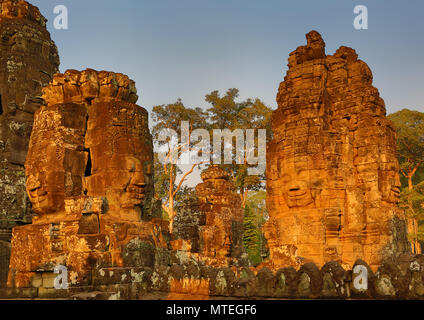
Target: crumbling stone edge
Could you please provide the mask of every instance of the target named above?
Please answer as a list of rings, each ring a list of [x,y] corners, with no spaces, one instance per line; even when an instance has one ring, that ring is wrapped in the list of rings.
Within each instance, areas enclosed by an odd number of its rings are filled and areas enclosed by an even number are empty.
[[[71,287],[67,290],[55,290],[51,281],[50,285],[41,282],[29,288],[12,288],[0,289],[0,299],[63,299],[86,300],[158,300],[167,299],[178,300],[182,298],[196,300],[200,298],[216,299],[251,299],[256,300],[281,299],[424,299],[424,255],[406,255],[395,261],[385,262],[374,273],[364,261],[358,260],[348,271],[336,262],[329,262],[320,269],[313,263],[304,264],[297,272],[293,267],[282,268],[275,272],[266,267],[262,269],[229,267],[225,268],[216,268],[209,266],[201,266],[193,262],[169,265],[158,265],[153,269],[149,267],[127,268],[103,268],[93,271],[91,283],[83,286]],[[357,289],[354,284],[357,274],[352,272],[359,265],[368,269],[367,290]]]

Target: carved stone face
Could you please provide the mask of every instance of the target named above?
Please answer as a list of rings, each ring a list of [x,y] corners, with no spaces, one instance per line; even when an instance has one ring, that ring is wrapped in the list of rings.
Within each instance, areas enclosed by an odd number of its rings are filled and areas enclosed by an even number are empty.
[[[304,207],[309,205],[314,202],[311,191],[310,186],[309,171],[305,170],[299,170],[301,171],[288,172],[284,173],[281,178],[282,189],[283,195],[289,208],[298,207]]]
[[[398,164],[394,161],[392,162],[386,163],[381,166],[383,170],[379,170],[379,189],[381,193],[382,200],[391,203],[398,203],[399,201],[401,189],[401,184],[399,175],[398,170]]]
[[[121,207],[126,208],[133,208],[134,206],[141,205],[144,199],[145,195],[146,182],[149,178],[147,172],[145,174],[142,162],[138,159],[132,156],[128,156],[124,158],[125,170],[122,170],[122,182],[121,182],[123,191],[120,198]]]
[[[91,196],[107,196],[112,211],[119,208],[132,209],[142,206],[147,194],[152,187],[152,155],[148,142],[151,138],[147,130],[147,117],[142,108],[128,102],[103,102],[92,105],[89,110],[88,132],[86,138],[86,144],[91,153],[92,165],[92,174],[86,177],[87,194]]]
[[[386,202],[395,204],[399,202],[401,184],[398,172],[398,164],[395,160],[387,162],[380,162],[380,165],[376,162],[372,163],[361,163],[356,166],[359,181],[363,186],[369,201],[379,201],[381,200]]]
[[[26,189],[35,213],[40,216],[60,211],[64,206],[64,201],[66,197],[82,195],[82,179],[84,166],[83,139],[85,128],[85,108],[72,104],[63,104],[50,107],[43,107],[35,114],[33,130],[31,136],[25,167],[26,175]]]
[[[30,174],[27,176],[26,187],[27,193],[32,204],[33,211],[39,215],[56,212],[62,208],[64,203],[64,195],[63,188],[58,187],[58,185],[63,184],[64,178],[63,172],[42,172],[38,173]]]

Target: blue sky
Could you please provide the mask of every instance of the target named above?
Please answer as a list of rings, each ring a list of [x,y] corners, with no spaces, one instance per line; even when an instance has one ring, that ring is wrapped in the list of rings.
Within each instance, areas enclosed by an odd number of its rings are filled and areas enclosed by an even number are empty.
[[[59,49],[62,70],[91,68],[125,73],[136,81],[140,97],[138,103],[150,111],[153,105],[171,103],[181,97],[186,105],[208,107],[203,96],[214,90],[224,91],[233,87],[240,89],[241,98],[259,97],[272,108],[276,108],[275,98],[278,86],[284,77],[289,53],[305,43],[305,34],[314,28],[321,33],[327,45],[327,54],[332,54],[341,45],[352,47],[358,52],[360,58],[369,64],[374,74],[374,84],[380,91],[390,113],[405,107],[424,111],[424,39],[424,0],[397,1],[389,0],[309,0],[285,1],[279,0],[123,0],[31,0],[49,20],[48,28]],[[353,27],[354,14],[352,9],[357,5],[367,5],[369,13],[369,29],[357,31]],[[54,15],[53,10],[56,5],[66,5],[69,11],[69,30],[54,30],[53,25]]]

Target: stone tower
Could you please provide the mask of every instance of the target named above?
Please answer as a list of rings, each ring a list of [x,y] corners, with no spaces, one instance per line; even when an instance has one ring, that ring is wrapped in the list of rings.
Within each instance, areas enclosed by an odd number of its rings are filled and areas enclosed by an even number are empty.
[[[58,51],[46,28],[46,20],[40,13],[38,8],[22,0],[0,0],[0,288],[6,284],[9,261],[12,228],[16,225],[30,222],[30,207],[25,188],[24,164],[28,147],[28,143],[32,128],[34,112],[41,106],[42,102],[41,98],[42,88],[50,82],[52,75],[58,71],[59,63]]]
[[[342,46],[332,55],[326,55],[324,42],[318,32],[312,31],[306,35],[307,45],[298,48],[290,54],[288,71],[284,81],[280,85],[277,97],[278,108],[272,115],[273,141],[268,145],[267,162],[267,202],[270,218],[264,228],[270,252],[269,266],[276,268],[292,265],[296,267],[306,262],[313,262],[320,266],[330,261],[337,261],[350,267],[358,259],[365,260],[374,271],[385,260],[407,251],[405,222],[402,214],[397,207],[400,191],[395,131],[390,121],[386,119],[385,105],[376,88],[372,86],[373,75],[366,63],[358,59],[355,50]]]
[[[152,138],[149,131],[147,110],[135,104],[138,98],[134,82],[122,74],[88,69],[81,72],[69,70],[62,74],[56,74],[50,84],[43,89],[45,105],[36,112],[25,167],[26,187],[34,211],[37,215],[30,225],[18,226],[13,229],[12,247],[8,285],[12,287],[24,287],[42,285],[40,281],[53,276],[53,269],[59,264],[67,267],[71,278],[71,285],[82,285],[91,281],[91,276],[98,266],[109,268],[136,267],[153,267],[155,259],[154,248],[166,245],[161,237],[161,227],[167,227],[163,221],[152,216],[149,205],[153,194],[153,173],[152,169],[153,153]]]
[[[242,266],[247,264],[247,256],[244,249],[243,242],[244,227],[243,222],[243,213],[240,196],[235,192],[233,183],[230,179],[228,172],[215,165],[211,165],[209,168],[202,172],[201,176],[203,183],[196,185],[196,193],[199,200],[201,212],[205,214],[205,225],[199,227],[201,248],[200,252],[207,265],[222,266],[235,265]]]
[[[25,190],[25,184],[24,165],[33,122],[34,113],[42,104],[41,96],[43,87],[51,81],[53,74],[58,71],[59,63],[58,51],[46,28],[46,20],[40,13],[38,8],[22,0],[0,0],[0,7],[0,240],[10,241],[12,227],[17,224],[31,221],[25,217],[30,211]]]

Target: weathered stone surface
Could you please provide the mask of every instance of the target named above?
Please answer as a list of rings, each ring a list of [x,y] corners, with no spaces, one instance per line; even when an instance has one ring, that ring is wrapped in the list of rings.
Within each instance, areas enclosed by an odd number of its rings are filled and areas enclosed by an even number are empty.
[[[292,267],[280,268],[276,273],[276,281],[275,296],[281,298],[292,297],[296,296],[298,285],[299,279],[297,275],[296,270]]]
[[[176,215],[174,219],[174,230],[173,235],[176,240],[184,240],[188,244],[189,242],[191,252],[198,253],[200,252],[200,227],[205,225],[205,215],[200,209],[197,199],[190,199],[190,201],[182,203],[176,210]],[[182,248],[182,244],[178,247]]]
[[[266,265],[275,270],[290,265],[297,268],[304,263],[313,262],[320,267],[333,260],[347,266],[359,259],[366,261],[375,272],[384,259],[390,259],[408,250],[405,222],[396,205],[399,199],[400,185],[396,152],[396,138],[393,126],[386,118],[385,105],[376,88],[372,86],[372,73],[366,63],[360,60],[353,49],[341,46],[334,55],[325,55],[325,43],[315,30],[306,35],[308,43],[290,54],[289,69],[277,95],[278,109],[273,113],[272,122],[274,138],[268,145],[267,162],[267,204],[270,218],[264,228],[270,252],[270,260]]]
[[[52,75],[58,71],[59,62],[58,51],[47,30],[45,24],[46,19],[40,14],[38,8],[22,0],[1,0],[0,5],[0,142],[0,240],[10,241],[12,227],[18,224],[30,222],[30,206],[25,190],[25,181],[24,166],[33,120],[34,113],[42,104],[41,93],[42,89],[51,79]]]
[[[241,265],[245,265],[247,259],[243,245],[243,212],[241,206],[239,195],[235,192],[233,184],[229,179],[229,174],[218,166],[212,165],[200,175],[204,182],[196,186],[196,191],[200,204],[200,210],[205,214],[205,225],[200,227],[201,256],[208,260],[207,264],[218,266]]]
[[[322,296],[330,298],[345,298],[348,294],[347,281],[346,271],[336,262],[328,262],[322,267],[321,272],[323,279],[323,285]]]
[[[84,138],[86,130],[86,121],[87,115],[86,106],[68,103],[41,107],[36,113],[25,167],[26,177],[26,189],[32,205],[32,209],[38,216],[34,218],[34,222],[48,220],[50,216],[55,220],[60,211],[65,210],[65,199],[81,196],[83,192],[83,179],[86,162],[86,154],[84,150]]]
[[[238,270],[238,277],[235,282],[234,287],[234,295],[237,297],[241,297],[246,298],[254,296],[256,295],[257,280],[254,273],[248,268],[245,267]]]
[[[11,251],[11,246],[9,242],[4,241],[0,240],[0,287],[4,287],[6,285],[7,281],[7,276],[9,267],[9,263]]]
[[[30,222],[31,216],[30,203],[25,191],[25,183],[24,164],[33,121],[34,112],[41,106],[41,88],[50,81],[52,75],[58,70],[59,62],[58,51],[47,30],[45,24],[46,19],[41,15],[38,8],[22,0],[7,1],[3,0],[0,3],[0,144],[0,240],[11,242],[12,228],[17,225]],[[7,268],[0,268],[0,287],[5,286],[4,276],[7,272]],[[8,264],[8,260],[4,255],[2,263]]]
[[[119,101],[95,103],[88,109],[88,128],[85,140],[86,147],[91,161],[91,168],[87,169],[85,181],[87,195],[94,197],[106,196],[110,213],[117,219],[121,221],[137,221],[141,218],[149,221],[152,217],[147,209],[151,202],[153,194],[152,164],[153,158],[151,137],[148,128],[148,116],[145,110],[131,103]]]
[[[151,136],[148,128],[147,111],[129,101],[135,101],[135,88],[126,76],[103,71],[99,72],[90,69],[82,72],[72,70],[54,76],[53,81],[43,91],[46,104],[36,112],[26,163],[27,190],[36,215],[32,224],[14,228],[12,243],[12,252],[8,282],[9,286],[20,287],[28,286],[36,272],[52,272],[54,267],[59,264],[67,266],[71,285],[84,285],[90,283],[93,270],[114,267],[153,268],[157,255],[154,248],[168,248],[164,235],[167,231],[167,223],[152,216],[150,208],[153,190],[152,163],[153,156]]]
[[[265,268],[261,269],[257,274],[257,279],[258,283],[257,288],[257,295],[261,297],[272,297],[276,294],[277,280],[277,279],[272,272],[272,271],[265,267]]]
[[[319,297],[323,287],[323,279],[320,271],[314,263],[307,263],[300,268],[298,272],[299,283],[298,284],[298,293],[299,297]]]
[[[293,267],[283,268],[275,273],[265,267],[257,271],[252,268],[223,268],[207,266],[173,264],[172,266],[156,265],[154,269],[147,267],[116,267],[98,266],[77,286],[71,286],[69,290],[57,290],[53,288],[54,273],[46,269],[24,275],[31,279],[31,288],[14,288],[0,289],[0,298],[45,298],[56,299],[61,298],[94,299],[93,295],[100,299],[158,299],[181,300],[230,299],[330,299],[424,299],[423,278],[424,280],[423,255],[410,257],[393,265],[383,264],[375,275],[364,261],[359,260],[346,271],[336,262],[329,262],[320,270],[312,263],[304,264],[297,272]],[[369,271],[364,288],[358,289],[357,274],[352,275],[352,271],[359,264]],[[98,295],[100,291],[108,295]]]

